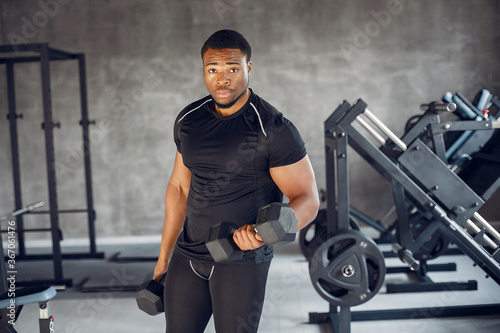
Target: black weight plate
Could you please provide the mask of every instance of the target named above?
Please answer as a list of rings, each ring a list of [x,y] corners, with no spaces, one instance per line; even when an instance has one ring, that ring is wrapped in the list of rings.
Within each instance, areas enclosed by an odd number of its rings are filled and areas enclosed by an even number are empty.
[[[317,247],[321,245],[327,238],[327,227],[326,210],[321,208],[318,212],[317,217],[309,224],[300,231],[299,236],[299,243],[301,251],[305,258],[309,260],[312,256]]]
[[[425,261],[429,260],[434,259],[442,255],[448,248],[450,242],[440,230],[437,230],[430,236],[426,242],[421,245],[418,249],[412,249],[413,254],[414,258],[420,261]],[[420,233],[432,222],[437,222],[433,220],[428,220],[423,217],[420,213],[414,213],[410,218],[410,222],[413,238],[417,238]]]
[[[349,307],[359,305],[366,302],[375,296],[382,286],[385,277],[386,269],[383,255],[373,240],[356,230],[342,230],[335,233],[316,249],[309,263],[310,277],[314,287],[321,297],[333,305]]]

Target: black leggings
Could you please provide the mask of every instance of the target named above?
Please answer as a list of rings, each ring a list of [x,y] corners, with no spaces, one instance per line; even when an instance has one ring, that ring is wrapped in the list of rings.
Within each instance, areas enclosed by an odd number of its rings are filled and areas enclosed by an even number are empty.
[[[257,332],[264,300],[266,284],[270,262],[250,265],[229,265],[213,266],[194,262],[174,252],[167,271],[164,293],[166,328],[166,333],[203,333],[213,313],[216,333],[248,333]]]

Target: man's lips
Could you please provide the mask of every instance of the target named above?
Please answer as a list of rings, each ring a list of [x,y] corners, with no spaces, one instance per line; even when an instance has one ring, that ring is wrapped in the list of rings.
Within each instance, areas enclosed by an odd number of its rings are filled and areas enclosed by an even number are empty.
[[[230,97],[232,93],[232,91],[224,89],[223,89],[215,91],[215,95],[219,98],[224,99]]]

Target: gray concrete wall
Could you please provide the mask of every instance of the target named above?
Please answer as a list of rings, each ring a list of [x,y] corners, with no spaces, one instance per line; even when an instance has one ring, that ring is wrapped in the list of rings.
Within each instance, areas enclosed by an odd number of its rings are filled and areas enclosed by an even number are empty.
[[[177,113],[188,103],[205,95],[199,51],[202,44],[211,33],[222,28],[236,29],[245,35],[253,47],[251,88],[286,114],[297,126],[305,139],[320,189],[326,189],[322,123],[343,99],[351,101],[362,97],[374,113],[400,136],[409,117],[419,112],[418,104],[440,99],[446,91],[459,91],[471,99],[481,87],[500,94],[499,33],[500,6],[497,0],[462,1],[448,0],[347,0],[329,1],[282,0],[254,1],[232,0],[144,1],[122,0],[1,0],[0,5],[0,44],[47,42],[53,47],[67,51],[85,53],[87,61],[89,111],[96,124],[91,129],[91,151],[98,236],[159,234],[162,228],[164,191],[172,169],[175,148],[172,138],[172,122]],[[72,61],[51,64],[54,119],[62,124],[55,132],[58,173],[59,204],[62,209],[83,207],[85,203],[81,157],[81,138],[76,64]],[[19,123],[24,203],[47,199],[40,87],[40,74],[38,65],[23,64],[16,67],[17,105],[24,117]],[[388,185],[368,164],[353,154],[351,164],[352,205],[378,219],[391,207],[392,199]],[[3,110],[0,119],[0,212],[11,211],[13,204],[8,123]],[[84,237],[86,232],[85,217],[77,214],[61,215],[61,227],[66,238]],[[5,69],[0,67],[0,108],[6,110]],[[25,217],[29,226],[49,225],[47,216]],[[487,217],[500,219],[492,207],[484,212]]]

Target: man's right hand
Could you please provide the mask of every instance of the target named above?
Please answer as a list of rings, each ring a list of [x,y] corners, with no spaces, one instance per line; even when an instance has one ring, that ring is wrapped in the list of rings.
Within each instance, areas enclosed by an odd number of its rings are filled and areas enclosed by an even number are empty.
[[[233,239],[236,244],[240,249],[245,251],[248,250],[252,250],[260,247],[265,244],[259,234],[254,231],[254,225],[248,224],[241,227],[235,231],[233,235]]]
[[[153,276],[153,280],[158,281],[161,279],[166,272],[167,271],[168,263],[167,261],[162,261],[164,260],[159,259],[155,267]]]

